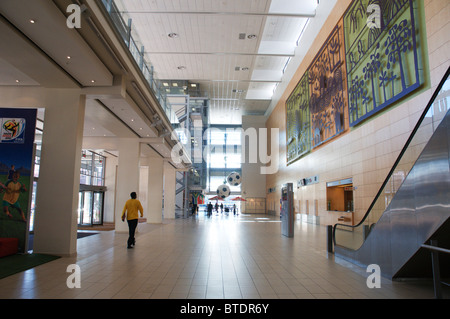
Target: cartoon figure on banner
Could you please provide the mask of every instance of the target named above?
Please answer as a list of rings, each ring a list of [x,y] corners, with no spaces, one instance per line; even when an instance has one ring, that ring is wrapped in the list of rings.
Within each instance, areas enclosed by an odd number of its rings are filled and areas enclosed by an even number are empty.
[[[3,188],[5,193],[3,197],[3,210],[7,217],[11,219],[14,218],[10,211],[11,208],[13,208],[19,212],[23,221],[25,222],[27,221],[24,212],[19,204],[19,200],[20,194],[27,191],[26,186],[19,182],[20,173],[16,170],[13,174],[12,179],[7,181],[4,185],[0,183]]]

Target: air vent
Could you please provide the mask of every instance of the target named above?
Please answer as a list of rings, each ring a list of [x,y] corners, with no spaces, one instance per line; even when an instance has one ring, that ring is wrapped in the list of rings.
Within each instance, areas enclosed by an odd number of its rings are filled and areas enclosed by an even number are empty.
[[[239,35],[239,39],[242,40],[246,38],[246,34],[244,33],[240,33]]]
[[[240,71],[241,68],[238,66],[236,66],[235,69],[235,71]]]

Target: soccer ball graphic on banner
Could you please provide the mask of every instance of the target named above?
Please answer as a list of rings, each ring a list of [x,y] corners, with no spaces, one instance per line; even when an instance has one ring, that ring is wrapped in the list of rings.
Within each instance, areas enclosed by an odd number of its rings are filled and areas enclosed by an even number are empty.
[[[232,186],[237,186],[241,184],[241,177],[239,173],[237,172],[233,172],[228,175],[227,180],[228,184]]]
[[[223,199],[224,199],[230,195],[230,189],[228,185],[222,184],[224,185],[220,185],[217,190],[217,196],[218,196]]]

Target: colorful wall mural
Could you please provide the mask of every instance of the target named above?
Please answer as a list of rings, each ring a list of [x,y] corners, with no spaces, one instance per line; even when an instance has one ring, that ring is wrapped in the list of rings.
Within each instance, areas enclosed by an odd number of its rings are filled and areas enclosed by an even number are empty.
[[[420,32],[417,21],[417,0],[354,0],[336,26],[286,102],[286,120],[287,164],[294,162],[315,148],[341,134],[350,128],[358,125],[378,112],[392,105],[398,100],[419,88],[423,83],[423,77],[420,73],[423,68],[420,57],[419,36]],[[371,23],[372,16],[377,23]]]
[[[410,0],[371,1],[367,0],[355,0],[344,16],[346,47],[346,53],[349,99],[350,127],[355,125],[413,91],[420,86],[418,54],[416,36],[417,32],[414,14],[414,1]],[[367,16],[364,9],[373,3],[379,4],[381,11],[380,28],[370,28],[366,26]]]

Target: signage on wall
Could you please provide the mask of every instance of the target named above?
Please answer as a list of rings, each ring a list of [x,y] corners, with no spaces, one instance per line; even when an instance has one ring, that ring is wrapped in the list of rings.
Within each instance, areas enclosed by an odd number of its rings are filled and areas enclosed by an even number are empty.
[[[347,178],[349,179],[345,179],[331,182],[327,182],[327,187],[332,187],[342,185],[348,185],[353,183],[352,178]]]
[[[268,193],[272,193],[276,191],[276,187],[273,187],[268,189]]]
[[[24,144],[25,136],[26,119],[22,118],[11,118],[5,117],[7,118],[0,118],[1,132],[0,143],[17,143]]]
[[[298,181],[297,182],[297,186],[298,188],[302,186],[306,186],[308,185],[315,184],[319,183],[319,176],[317,175],[314,176],[306,178],[303,178]]]

